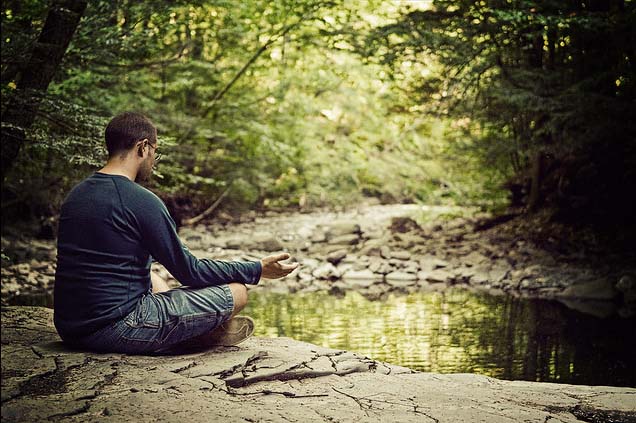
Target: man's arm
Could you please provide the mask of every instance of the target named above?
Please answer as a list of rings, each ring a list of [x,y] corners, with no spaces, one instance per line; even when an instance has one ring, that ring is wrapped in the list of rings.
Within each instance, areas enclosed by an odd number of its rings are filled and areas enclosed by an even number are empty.
[[[248,284],[257,284],[261,277],[262,265],[260,261],[223,261],[207,259],[198,259],[191,254],[181,241],[177,233],[175,224],[164,204],[156,197],[156,203],[146,211],[139,220],[141,229],[142,243],[152,256],[156,260],[165,266],[168,271],[183,285],[195,287],[202,287],[226,284],[232,282],[238,282]]]

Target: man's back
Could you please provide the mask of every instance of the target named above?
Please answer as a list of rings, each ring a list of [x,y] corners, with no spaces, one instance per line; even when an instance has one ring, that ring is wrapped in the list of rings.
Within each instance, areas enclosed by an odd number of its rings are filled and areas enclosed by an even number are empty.
[[[153,194],[123,176],[96,173],[73,188],[62,207],[59,224],[57,268],[55,286],[55,321],[62,335],[80,335],[89,333],[116,319],[123,317],[133,309],[140,296],[150,290],[149,262],[150,258],[148,251],[143,245],[142,229],[138,221],[138,215],[146,210],[150,216],[160,201]]]

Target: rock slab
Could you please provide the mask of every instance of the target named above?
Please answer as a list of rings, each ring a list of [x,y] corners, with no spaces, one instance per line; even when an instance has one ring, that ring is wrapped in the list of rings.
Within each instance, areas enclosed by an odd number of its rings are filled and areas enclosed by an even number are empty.
[[[120,354],[98,354],[67,349],[60,341],[52,325],[52,310],[36,307],[7,307],[2,309],[2,422],[52,421],[85,422],[157,421],[172,422],[248,421],[335,422],[450,422],[467,421],[512,422],[524,421],[539,422],[552,421],[567,422],[636,421],[636,388],[578,386],[501,380],[470,374],[444,375],[418,372],[376,361],[352,352],[330,349],[286,338],[253,338],[238,347],[221,348],[170,356],[132,356]]]

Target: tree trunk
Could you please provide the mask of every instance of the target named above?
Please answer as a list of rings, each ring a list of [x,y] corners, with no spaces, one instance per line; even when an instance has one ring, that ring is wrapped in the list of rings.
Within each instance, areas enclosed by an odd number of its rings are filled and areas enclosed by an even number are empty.
[[[531,184],[529,197],[528,204],[528,211],[535,211],[541,203],[541,188],[543,180],[544,156],[543,152],[539,151],[535,156],[532,164],[531,177]]]
[[[39,104],[58,68],[87,5],[87,0],[56,0],[51,5],[43,28],[37,41],[34,45],[29,61],[22,74],[2,116],[2,141],[1,145],[2,161],[2,175],[3,179],[16,158],[25,139],[25,130],[31,126],[35,118]]]

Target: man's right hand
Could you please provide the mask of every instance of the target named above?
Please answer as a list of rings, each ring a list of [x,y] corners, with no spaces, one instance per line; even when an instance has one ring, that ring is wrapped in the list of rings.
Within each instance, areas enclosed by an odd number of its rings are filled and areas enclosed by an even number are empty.
[[[265,257],[261,260],[262,270],[261,277],[268,279],[276,279],[281,278],[289,274],[299,266],[299,263],[287,264],[279,263],[279,261],[285,260],[290,258],[290,254],[286,253],[279,254]]]

